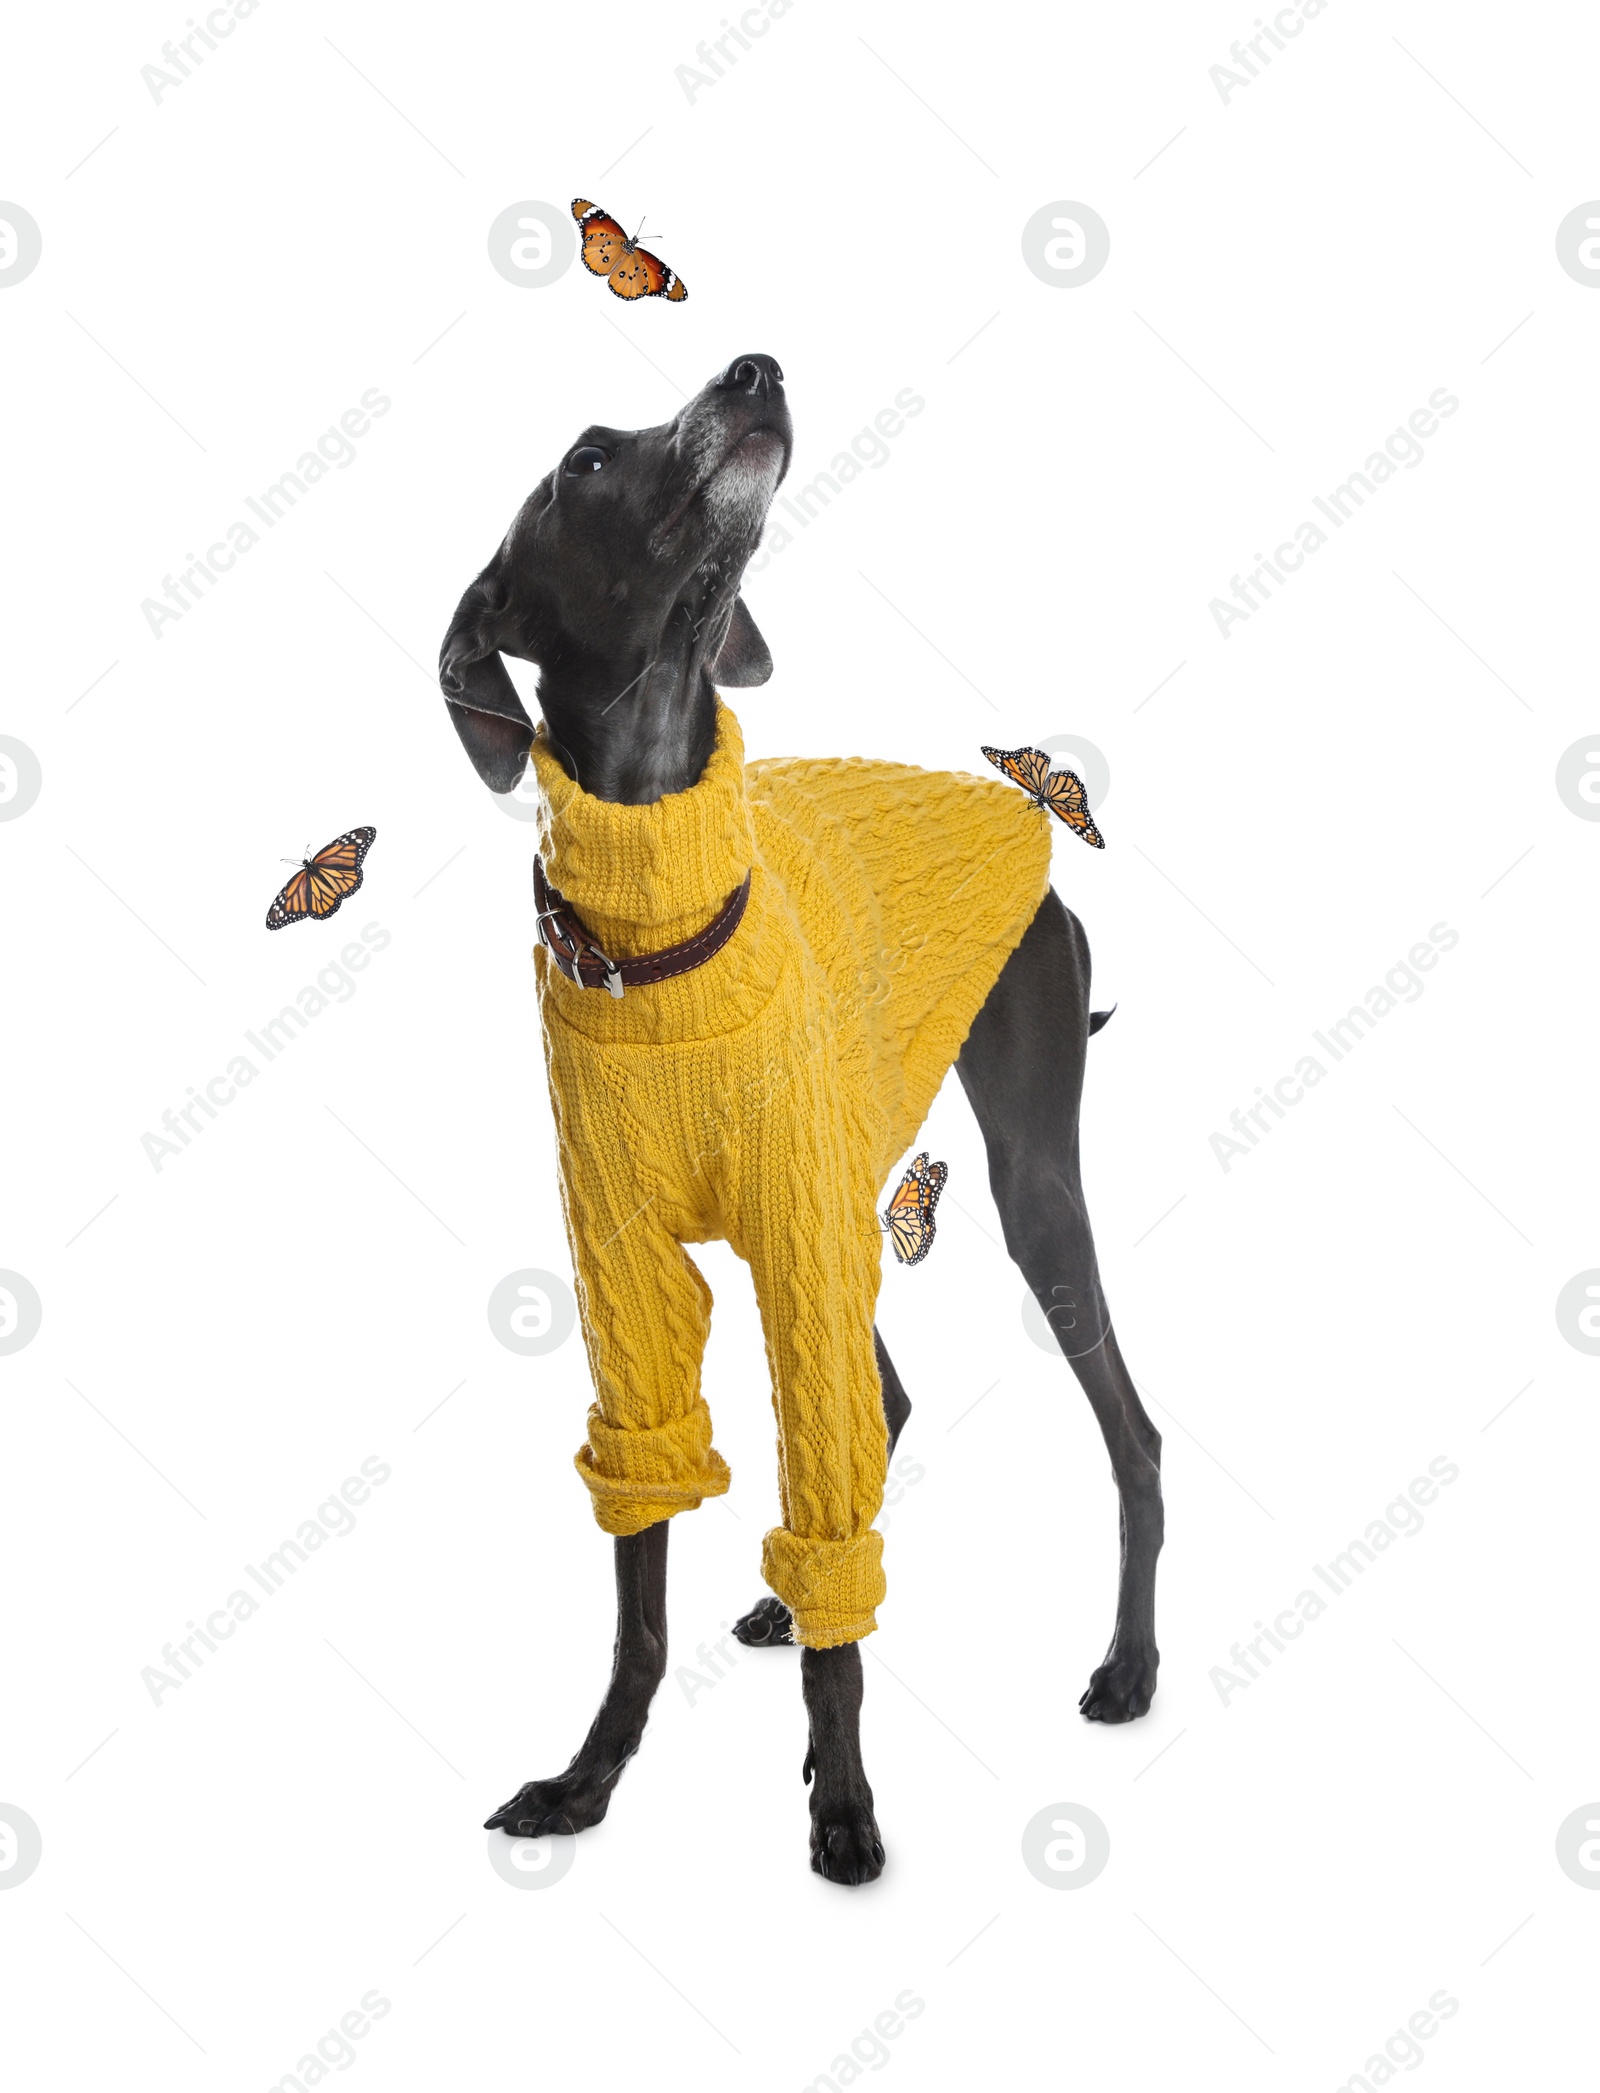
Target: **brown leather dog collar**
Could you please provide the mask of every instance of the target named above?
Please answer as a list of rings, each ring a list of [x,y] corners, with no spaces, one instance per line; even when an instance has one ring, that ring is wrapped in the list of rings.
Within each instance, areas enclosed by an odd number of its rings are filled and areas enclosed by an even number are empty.
[[[729,897],[711,923],[693,937],[656,952],[615,960],[605,953],[567,901],[546,879],[541,858],[535,855],[533,871],[539,935],[562,973],[580,988],[604,988],[619,999],[626,988],[654,984],[690,972],[714,956],[730,940],[744,914],[751,887],[751,873]]]

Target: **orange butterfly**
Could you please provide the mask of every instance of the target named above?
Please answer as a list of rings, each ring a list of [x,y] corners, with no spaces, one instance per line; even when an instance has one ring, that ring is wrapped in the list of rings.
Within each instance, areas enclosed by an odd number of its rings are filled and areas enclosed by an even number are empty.
[[[625,300],[657,295],[678,303],[687,298],[686,288],[676,274],[653,254],[637,246],[638,233],[629,241],[622,227],[599,206],[582,198],[572,201],[572,214],[582,230],[582,260],[591,273],[607,278],[611,292]]]
[[[882,1218],[899,1261],[910,1266],[922,1260],[931,1246],[935,1235],[934,1212],[949,1172],[944,1162],[929,1163],[927,1151],[914,1158]]]
[[[302,866],[277,896],[267,914],[266,927],[275,930],[300,919],[329,917],[363,884],[362,863],[376,835],[375,827],[363,826],[340,836],[322,850],[302,860]]]
[[[984,756],[1014,782],[1022,786],[1039,805],[1046,806],[1093,847],[1104,849],[1104,840],[1090,816],[1085,789],[1081,780],[1071,770],[1051,771],[1047,754],[1031,747],[1006,752],[980,744]]]

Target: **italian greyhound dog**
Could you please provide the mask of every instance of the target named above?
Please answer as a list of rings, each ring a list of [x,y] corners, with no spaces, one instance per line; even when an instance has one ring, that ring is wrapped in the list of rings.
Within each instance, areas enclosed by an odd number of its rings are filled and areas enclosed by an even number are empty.
[[[520,781],[534,731],[501,656],[538,664],[538,703],[559,764],[592,796],[638,806],[694,786],[714,750],[717,690],[763,684],[773,661],[739,591],[792,451],[792,430],[781,368],[770,355],[740,355],[664,425],[637,431],[590,425],[524,503],[499,550],[462,597],[441,648],[439,676],[454,725],[484,784],[506,794]],[[1079,921],[1049,889],[972,1025],[955,1066],[982,1133],[1006,1247],[1035,1296],[1102,1428],[1120,1501],[1120,1578],[1113,1638],[1078,1704],[1084,1719],[1116,1723],[1146,1714],[1155,1688],[1154,1583],[1163,1530],[1159,1435],[1142,1405],[1109,1324],[1080,1178],[1078,1119],[1091,1017],[1089,948]],[[618,1613],[612,1676],[588,1735],[564,1773],[526,1783],[487,1822],[512,1835],[574,1834],[602,1820],[624,1764],[637,1749],[667,1662],[666,1578],[669,1520],[614,1541]],[[859,1647],[803,1648],[800,1671],[808,1725],[812,1868],[829,1880],[855,1886],[879,1876],[885,1859],[858,1739],[863,1677]],[[740,1619],[734,1632],[748,1645],[789,1642],[789,1612],[769,1594]],[[890,1454],[912,1409],[898,1374],[874,1330]]]

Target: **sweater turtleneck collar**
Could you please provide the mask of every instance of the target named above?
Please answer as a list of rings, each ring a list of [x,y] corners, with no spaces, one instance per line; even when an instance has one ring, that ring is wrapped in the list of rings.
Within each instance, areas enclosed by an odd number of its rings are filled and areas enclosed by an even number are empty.
[[[714,750],[699,780],[688,788],[643,805],[604,801],[585,791],[567,773],[553,753],[547,724],[540,723],[530,752],[538,787],[538,839],[546,877],[565,897],[603,947],[620,958],[658,949],[701,930],[744,879],[755,859],[755,840],[746,788],[742,736],[735,716],[718,698]]]

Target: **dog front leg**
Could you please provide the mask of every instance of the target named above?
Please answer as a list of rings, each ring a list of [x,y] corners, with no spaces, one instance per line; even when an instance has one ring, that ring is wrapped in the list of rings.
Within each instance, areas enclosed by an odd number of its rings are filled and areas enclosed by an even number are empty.
[[[622,1769],[639,1745],[653,1697],[665,1672],[667,1657],[666,1574],[669,1521],[662,1521],[637,1534],[614,1539],[618,1616],[612,1675],[600,1708],[581,1747],[564,1774],[527,1783],[486,1821],[486,1827],[525,1837],[576,1833],[602,1820]]]
[[[863,1695],[863,1675],[859,1644],[852,1643],[824,1649],[805,1648],[802,1653],[802,1685],[811,1737],[802,1775],[811,1784],[811,1867],[830,1881],[852,1886],[877,1878],[886,1858],[874,1815],[872,1791],[865,1774],[860,1745],[859,1718]]]
[[[794,1646],[790,1611],[775,1595],[767,1594],[733,1624],[732,1634],[749,1647]],[[911,1413],[912,1405],[875,1326],[873,1330],[874,1348],[882,1386],[882,1397],[888,1436],[888,1460],[892,1460],[902,1430]]]

